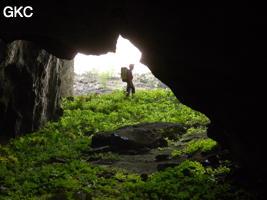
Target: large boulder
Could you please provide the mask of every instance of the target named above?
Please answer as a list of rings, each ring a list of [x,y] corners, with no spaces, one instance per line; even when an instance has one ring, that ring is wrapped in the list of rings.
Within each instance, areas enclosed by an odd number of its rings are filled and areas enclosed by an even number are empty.
[[[118,129],[114,131],[104,132],[100,132],[93,135],[92,142],[92,147],[109,146],[111,150],[116,152],[123,153],[135,153],[146,152],[152,148],[161,147],[167,146],[167,141],[166,143],[165,137],[172,138],[185,133],[185,129],[183,125],[174,123],[154,122],[156,123],[146,123],[135,125],[126,126]]]

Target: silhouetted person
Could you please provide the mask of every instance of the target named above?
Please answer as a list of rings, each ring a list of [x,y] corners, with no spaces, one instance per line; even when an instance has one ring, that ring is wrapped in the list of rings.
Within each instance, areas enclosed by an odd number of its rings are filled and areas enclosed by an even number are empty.
[[[127,72],[127,79],[126,83],[127,81],[127,85],[126,92],[127,92],[126,96],[128,97],[130,94],[131,92],[133,96],[134,92],[135,94],[135,89],[134,85],[132,81],[133,80],[133,76],[132,71],[134,67],[134,64],[130,64],[129,66],[129,70]]]

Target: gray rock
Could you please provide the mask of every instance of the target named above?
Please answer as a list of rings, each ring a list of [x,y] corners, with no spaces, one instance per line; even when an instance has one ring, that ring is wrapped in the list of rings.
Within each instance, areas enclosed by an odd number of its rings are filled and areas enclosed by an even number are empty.
[[[70,60],[62,60],[63,66],[61,70],[61,89],[60,87],[61,92],[61,96],[63,96],[64,97],[73,95],[73,91],[74,77],[74,59]]]
[[[100,132],[95,134],[92,139],[92,147],[110,146],[112,151],[124,154],[134,154],[143,153],[148,151],[152,148],[163,147],[167,146],[167,141],[163,138],[166,137],[173,138],[175,135],[184,134],[185,132],[183,125],[173,123],[157,122],[155,123],[146,123],[130,126],[123,127],[119,129],[114,131],[104,132]]]
[[[159,171],[163,171],[168,168],[172,168],[177,166],[180,164],[178,163],[163,163],[165,164],[160,164],[157,166],[157,170]]]
[[[70,61],[65,61],[52,55],[31,42],[19,40],[7,44],[0,39],[0,123],[0,142],[3,137],[7,138],[19,136],[25,133],[34,131],[43,125],[46,121],[55,120],[59,117],[60,98],[63,93],[71,95],[71,84],[66,87],[63,86],[64,82],[61,75],[64,74],[64,78],[68,77],[67,80],[71,80],[71,75],[68,69],[73,67]]]
[[[158,162],[163,161],[170,160],[170,155],[166,154],[159,154],[161,155],[157,155],[155,158],[156,161]]]

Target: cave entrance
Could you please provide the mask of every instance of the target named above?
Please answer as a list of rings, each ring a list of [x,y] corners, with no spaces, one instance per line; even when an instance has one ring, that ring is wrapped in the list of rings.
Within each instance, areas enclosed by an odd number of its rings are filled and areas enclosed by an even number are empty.
[[[97,158],[96,162],[92,161],[93,164],[100,165],[106,165],[107,161],[109,167],[113,167],[124,168],[132,173],[145,174],[151,174],[158,170],[162,170],[170,166],[176,166],[182,160],[190,159],[203,162],[210,162],[206,157],[206,153],[214,149],[218,143],[207,137],[207,127],[209,120],[205,115],[189,108],[181,103],[167,86],[154,77],[148,67],[140,63],[142,53],[129,41],[120,36],[118,39],[115,53],[110,52],[106,54],[98,56],[78,54],[74,60],[74,70],[75,74],[74,83],[74,98],[67,99],[63,105],[65,111],[64,119],[64,123],[69,124],[75,133],[92,137],[92,141],[91,145],[95,151],[111,152],[112,156],[119,155],[118,160],[109,160],[110,154],[105,158]],[[126,85],[120,78],[121,67],[127,67],[131,64],[135,64],[133,72],[134,77],[133,81],[137,92],[131,98],[127,98],[124,93]]]
[[[119,35],[116,46],[116,52],[109,52],[105,54],[97,56],[93,55],[86,55],[78,53],[74,59],[74,70],[75,74],[74,81],[74,96],[86,95],[92,93],[97,93],[101,94],[106,93],[110,93],[116,89],[121,90],[125,90],[126,86],[126,82],[122,82],[120,75],[121,71],[121,67],[126,67],[128,68],[130,64],[134,64],[133,75],[134,79],[133,80],[136,90],[142,90],[162,88],[165,89],[170,89],[153,75],[148,67],[140,62],[142,55],[141,51],[136,47],[128,40]]]

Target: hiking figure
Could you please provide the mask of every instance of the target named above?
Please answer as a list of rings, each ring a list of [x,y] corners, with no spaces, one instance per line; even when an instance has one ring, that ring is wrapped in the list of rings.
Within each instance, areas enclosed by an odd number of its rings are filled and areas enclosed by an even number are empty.
[[[126,94],[127,98],[132,92],[132,96],[135,92],[135,88],[133,82],[132,83],[133,78],[132,71],[134,67],[134,64],[130,64],[128,70],[126,67],[122,67],[121,70],[121,77],[123,82],[127,82]]]

